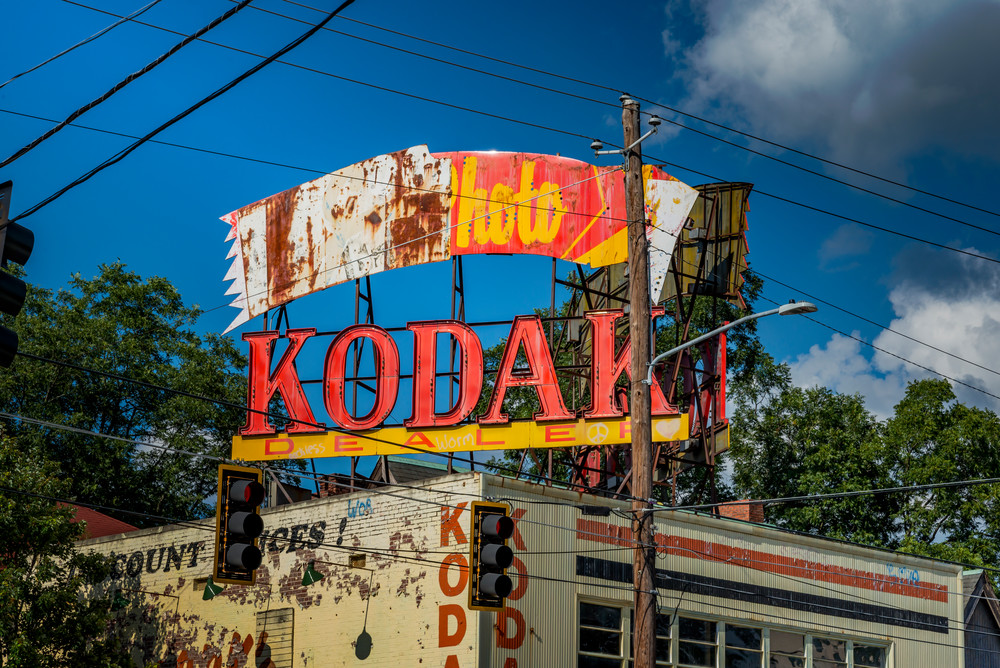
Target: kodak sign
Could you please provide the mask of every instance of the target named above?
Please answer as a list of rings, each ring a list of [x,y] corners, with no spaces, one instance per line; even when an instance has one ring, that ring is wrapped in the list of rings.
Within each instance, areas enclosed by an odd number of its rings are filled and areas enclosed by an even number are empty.
[[[243,334],[249,346],[248,410],[246,424],[233,442],[233,459],[258,460],[446,452],[623,444],[631,441],[627,397],[615,384],[624,375],[630,379],[630,342],[615,349],[616,322],[624,315],[619,309],[585,313],[592,332],[591,405],[577,414],[568,409],[559,386],[554,363],[539,316],[521,316],[514,318],[485,412],[473,415],[484,386],[484,361],[482,344],[473,329],[459,320],[411,322],[406,327],[413,337],[411,413],[401,427],[381,427],[399,400],[401,360],[396,342],[384,328],[367,324],[355,325],[342,330],[327,347],[322,376],[322,403],[333,425],[319,421],[298,374],[296,358],[316,333],[316,329],[288,329],[285,334],[289,343],[279,360],[272,357],[279,333],[273,330]],[[354,415],[348,407],[347,368],[350,346],[363,340],[375,353],[374,401],[366,415]],[[652,385],[653,441],[685,440],[689,435],[688,418],[668,403],[659,385]],[[458,348],[457,399],[441,410],[436,392],[437,354],[452,339]],[[530,422],[512,422],[502,408],[509,388],[531,388],[538,398],[539,410]],[[275,395],[281,396],[290,419],[281,434],[266,412]],[[663,307],[653,310],[653,319],[663,314]],[[525,364],[514,368],[520,353]]]

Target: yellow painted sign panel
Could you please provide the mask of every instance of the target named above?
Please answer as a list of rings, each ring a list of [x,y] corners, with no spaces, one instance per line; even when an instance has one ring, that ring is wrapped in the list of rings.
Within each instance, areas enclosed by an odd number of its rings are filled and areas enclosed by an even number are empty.
[[[469,424],[435,429],[386,428],[362,432],[320,432],[312,434],[278,434],[270,436],[233,437],[232,457],[238,460],[253,461],[287,459],[408,454],[419,452],[443,453],[536,448],[560,448],[595,445],[611,445],[631,442],[630,417],[602,420],[597,419],[553,422],[514,422],[498,425]],[[688,414],[652,418],[652,441],[657,442],[677,441],[689,438]]]

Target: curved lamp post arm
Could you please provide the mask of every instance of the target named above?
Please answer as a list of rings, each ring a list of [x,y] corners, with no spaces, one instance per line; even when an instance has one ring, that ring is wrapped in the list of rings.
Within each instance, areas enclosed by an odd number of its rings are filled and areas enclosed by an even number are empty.
[[[776,314],[781,315],[789,315],[816,312],[818,307],[809,302],[796,302],[782,305],[776,308],[748,315],[711,331],[654,357],[648,366],[647,376],[643,382],[651,386],[653,382],[652,375],[655,367],[666,358],[681,351],[717,336],[719,334],[749,321]]]

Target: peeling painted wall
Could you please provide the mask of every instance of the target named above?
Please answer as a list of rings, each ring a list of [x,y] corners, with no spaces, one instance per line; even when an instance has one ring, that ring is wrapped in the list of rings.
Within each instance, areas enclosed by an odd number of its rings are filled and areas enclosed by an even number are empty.
[[[147,530],[80,542],[82,547],[116,555],[115,575],[102,587],[123,589],[132,605],[114,614],[116,628],[132,634],[135,661],[161,661],[184,668],[348,666],[462,668],[542,668],[577,665],[580,601],[628,608],[632,601],[630,504],[486,475],[465,473],[413,484],[413,490],[392,486],[285,506],[264,512],[263,562],[255,586],[230,586],[209,602],[201,598],[210,571],[214,522]],[[655,527],[658,600],[667,613],[863,641],[890,649],[891,666],[961,666],[963,607],[961,569],[955,565],[778,531],[770,527],[688,513],[657,513]],[[516,530],[509,542],[516,557],[509,573],[515,585],[505,610],[498,613],[467,610],[470,503],[483,497],[510,503]],[[582,516],[578,504],[605,505],[619,512],[606,517]],[[312,559],[325,578],[307,588],[300,585],[304,570]],[[347,568],[348,555],[366,553],[366,570]]]
[[[477,495],[480,477],[470,474],[436,481],[431,488],[405,491],[373,490],[305,502],[262,512],[266,530],[259,542],[264,556],[255,587],[231,585],[210,601],[201,600],[207,577],[211,574],[214,519],[188,526],[151,529],[81,542],[81,547],[116,556],[114,575],[101,587],[122,590],[131,605],[113,614],[113,629],[125,631],[132,639],[136,662],[163,661],[168,665],[199,667],[263,665],[286,666],[363,666],[400,668],[400,656],[415,657],[408,665],[473,666],[477,616],[464,610],[464,596],[446,597],[439,588],[442,532],[442,512]],[[260,623],[286,608],[292,610],[292,633],[278,636]],[[301,584],[304,570],[312,560],[324,579],[305,588]],[[348,555],[366,553],[366,570],[347,568]],[[465,553],[465,527],[460,527],[462,543],[452,536],[451,544]],[[282,660],[290,634],[292,663]],[[357,657],[366,651],[364,633],[370,637],[370,652],[364,660]]]

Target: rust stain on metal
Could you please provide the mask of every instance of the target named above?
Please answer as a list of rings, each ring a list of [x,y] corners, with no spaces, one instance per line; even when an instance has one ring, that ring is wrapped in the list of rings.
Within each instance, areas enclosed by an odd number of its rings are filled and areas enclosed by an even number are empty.
[[[291,291],[298,273],[299,265],[295,258],[295,241],[288,237],[292,231],[292,225],[300,187],[295,187],[266,199],[266,205],[267,275],[267,282],[270,294],[277,303],[281,303],[292,298]]]

